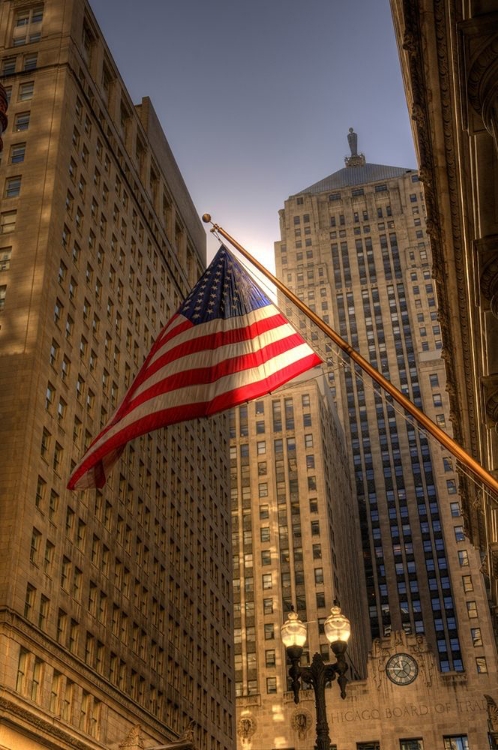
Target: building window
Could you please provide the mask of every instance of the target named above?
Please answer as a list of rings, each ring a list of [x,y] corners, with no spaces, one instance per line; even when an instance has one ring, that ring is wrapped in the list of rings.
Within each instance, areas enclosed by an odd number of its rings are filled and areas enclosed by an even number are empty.
[[[476,601],[467,601],[466,604],[469,619],[474,619],[478,617],[477,606]]]
[[[259,497],[261,498],[268,497],[268,485],[265,481],[265,483],[261,483],[258,485],[258,489]]]
[[[265,640],[272,640],[275,638],[274,631],[274,624],[272,623],[265,623],[264,628],[264,636]]]
[[[6,294],[7,289],[7,285],[0,285],[0,311],[4,310]]]
[[[399,750],[424,750],[423,743],[422,739],[406,739],[404,740],[400,740],[399,745]]]
[[[34,54],[25,55],[23,59],[23,71],[31,71],[37,69],[37,60],[38,56],[37,53],[32,53]]]
[[[265,651],[265,663],[266,667],[274,667],[276,666],[276,662],[275,651],[274,649],[270,649]]]
[[[25,689],[25,684],[27,663],[28,657],[29,652],[25,649],[21,647],[19,654],[16,685],[16,691],[20,693],[24,693]]]
[[[454,736],[447,736],[443,737],[444,746],[444,750],[469,750],[469,746],[468,739],[466,735],[461,735],[457,736],[453,735]]]
[[[33,609],[36,593],[36,588],[28,583],[27,586],[24,607],[24,617],[29,620]]]
[[[11,147],[10,152],[10,163],[13,164],[21,163],[25,160],[26,143],[19,143],[21,144],[16,144]]]
[[[37,565],[37,561],[40,547],[41,537],[41,532],[34,528],[33,527],[32,533],[30,551],[30,562]]]
[[[20,132],[28,130],[29,126],[30,118],[30,112],[24,112],[16,115],[14,121],[14,132]]]
[[[277,678],[275,677],[268,677],[266,681],[267,683],[267,693],[270,694],[275,694],[277,691]]]
[[[263,574],[262,577],[262,586],[264,590],[267,590],[272,588],[272,575],[273,574],[269,573],[267,574]]]
[[[460,515],[460,503],[450,503],[450,511],[453,519],[454,518],[458,518]]]
[[[483,645],[482,637],[480,628],[471,628],[471,632],[472,642],[474,647],[479,647]]]
[[[271,598],[265,598],[263,601],[263,613],[266,615],[273,614],[273,599]]]
[[[314,568],[314,573],[315,585],[323,584],[324,580],[323,572],[323,568],[316,568],[315,570]]]
[[[41,25],[43,18],[43,5],[39,5],[34,7],[21,10],[16,13],[13,36],[13,46],[21,46],[30,43],[38,42],[41,38]]]
[[[2,66],[1,73],[3,77],[7,76],[12,75],[16,72],[16,66],[17,56],[12,56],[2,59]]]
[[[51,435],[45,428],[42,433],[41,446],[41,457],[46,460],[50,445],[50,441]]]
[[[45,404],[45,408],[49,411],[50,411],[54,403],[55,397],[55,388],[49,383],[48,383],[46,391]]]
[[[10,233],[14,231],[16,227],[16,219],[17,211],[9,211],[0,214],[0,234],[5,234]]]
[[[324,608],[325,606],[325,594],[322,592],[317,592],[316,595],[316,604],[317,608]]]
[[[35,658],[33,670],[33,674],[31,686],[31,699],[36,702],[40,702],[41,695],[40,694],[40,685],[42,677],[42,672],[43,662],[39,658]]]
[[[18,101],[27,101],[32,99],[34,91],[34,80],[20,85],[19,90]]]
[[[5,186],[5,192],[4,194],[5,198],[14,198],[19,196],[21,188],[21,176],[15,176],[6,179]]]
[[[291,576],[290,572],[286,571],[281,573],[281,584],[283,588],[289,588],[291,585]],[[288,556],[288,549],[287,552],[287,558]]]
[[[259,518],[262,519],[268,519],[269,517],[269,505],[265,504],[259,506]]]
[[[271,551],[269,550],[262,550],[261,553],[261,564],[264,566],[271,565]]]
[[[455,538],[457,542],[461,542],[465,541],[465,535],[462,526],[458,526],[454,527]]]

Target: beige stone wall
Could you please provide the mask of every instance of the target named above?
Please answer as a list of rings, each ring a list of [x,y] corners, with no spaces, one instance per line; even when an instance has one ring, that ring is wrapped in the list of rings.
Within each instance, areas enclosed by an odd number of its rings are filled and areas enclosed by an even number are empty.
[[[205,263],[205,234],[149,100],[134,108],[87,2],[83,0],[59,0],[45,4],[40,40],[14,47],[11,41],[18,2],[3,2],[0,9],[0,56],[16,56],[14,73],[4,79],[10,94],[9,122],[0,177],[0,215],[16,213],[14,231],[0,230],[0,251],[11,256],[0,272],[0,286],[6,287],[0,318],[0,496],[0,665],[3,717],[9,716],[0,741],[16,750],[20,732],[27,747],[47,743],[60,748],[118,747],[135,724],[142,724],[145,744],[156,745],[180,734],[193,719],[198,747],[231,747],[233,698],[230,534],[228,496],[226,417],[181,425],[137,440],[127,448],[102,492],[69,493],[65,488],[72,468],[116,408],[157,335],[199,275]],[[21,175],[20,195],[6,196],[6,179]],[[24,161],[11,163],[11,146],[25,143]],[[26,72],[26,56],[37,53],[36,63]],[[28,126],[18,127],[20,115],[29,114]]]
[[[496,142],[496,70],[497,16],[495,3],[427,3],[407,4],[390,0],[406,95],[427,205],[429,230],[434,258],[435,279],[439,293],[447,375],[453,427],[457,441],[480,463],[495,475],[497,467],[498,446],[496,428],[497,419],[498,365],[496,358],[498,336],[496,242],[498,227],[496,208]],[[474,544],[482,550],[486,577],[495,613],[498,600],[497,555],[498,527],[496,505],[473,482],[463,479],[461,483],[463,503],[468,531]],[[498,629],[494,615],[494,637]]]
[[[422,741],[424,750],[443,748],[443,737],[467,735],[470,750],[483,750],[488,747],[488,732],[497,729],[495,715],[498,692],[495,679],[484,675],[479,688],[470,685],[464,675],[441,675],[424,639],[393,632],[390,638],[374,642],[368,665],[368,679],[347,685],[346,700],[341,700],[337,685],[333,683],[326,691],[329,732],[333,748],[340,750],[357,750],[357,743],[379,742],[381,750],[399,750],[400,740],[417,739]],[[239,747],[249,750],[287,749],[304,750],[313,746],[316,734],[315,724],[316,716],[313,690],[301,691],[300,702],[296,707],[291,693],[275,696],[272,700],[267,696],[256,702],[246,698],[243,705],[239,704],[237,728]],[[418,665],[418,674],[412,684],[397,686],[387,677],[386,666],[388,659],[399,653],[411,655]]]
[[[306,660],[318,649],[328,655],[329,647],[323,632],[323,623],[336,597],[354,624],[356,635],[351,651],[356,669],[362,675],[366,659],[365,604],[358,529],[345,456],[342,433],[320,375],[307,372],[299,381],[265,398],[234,411],[231,423],[232,504],[234,571],[236,685],[240,708],[254,695],[259,702],[266,694],[272,701],[273,690],[282,691],[286,684],[285,660],[280,641],[280,630],[291,604],[309,624]],[[277,408],[281,418],[281,428],[275,429],[273,418]],[[350,523],[343,535],[342,523]],[[270,651],[273,665],[267,664]]]

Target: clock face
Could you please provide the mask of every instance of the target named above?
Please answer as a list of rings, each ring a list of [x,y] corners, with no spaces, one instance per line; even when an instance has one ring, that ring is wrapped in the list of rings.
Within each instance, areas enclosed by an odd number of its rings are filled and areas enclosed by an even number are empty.
[[[398,685],[407,685],[413,682],[416,678],[418,674],[418,666],[415,660],[410,655],[401,653],[393,656],[389,659],[386,665],[386,671],[389,678],[392,682]]]

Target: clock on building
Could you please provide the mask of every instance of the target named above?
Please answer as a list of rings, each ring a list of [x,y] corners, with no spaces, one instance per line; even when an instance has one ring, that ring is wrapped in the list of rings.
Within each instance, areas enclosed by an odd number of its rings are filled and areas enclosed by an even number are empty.
[[[407,685],[413,682],[416,678],[418,674],[418,665],[414,658],[407,654],[403,653],[398,653],[389,658],[386,665],[386,671],[389,678],[395,685]]]

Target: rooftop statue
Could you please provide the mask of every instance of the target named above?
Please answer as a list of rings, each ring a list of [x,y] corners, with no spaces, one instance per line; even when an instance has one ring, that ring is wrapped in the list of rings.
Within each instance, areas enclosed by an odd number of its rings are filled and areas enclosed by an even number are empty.
[[[349,132],[347,137],[349,146],[351,151],[351,156],[357,156],[358,154],[357,148],[358,138],[357,134],[354,132],[353,127],[349,128]]]

